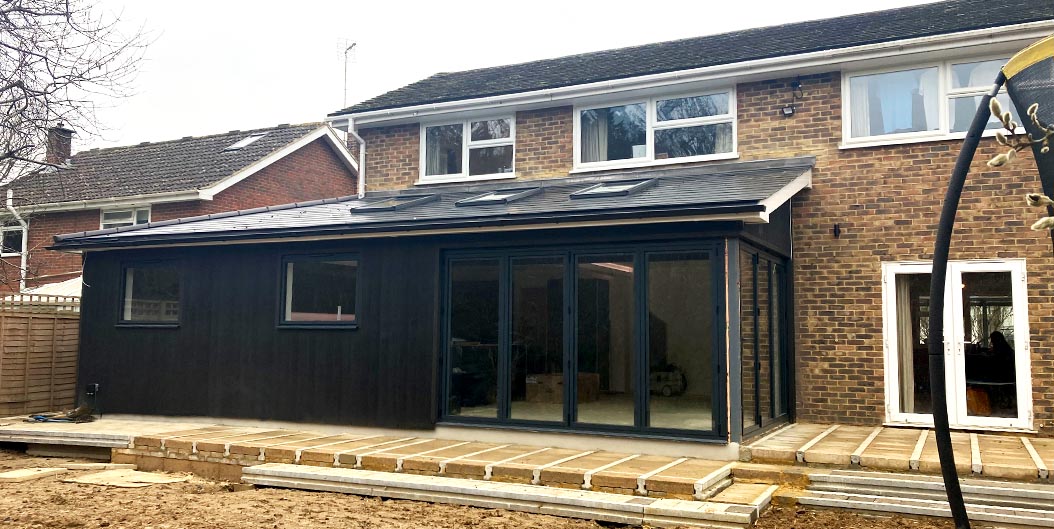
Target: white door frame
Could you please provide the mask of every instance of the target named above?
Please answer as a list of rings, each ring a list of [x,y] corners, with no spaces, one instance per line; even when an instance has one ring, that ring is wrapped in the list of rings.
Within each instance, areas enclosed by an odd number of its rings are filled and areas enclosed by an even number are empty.
[[[949,261],[945,294],[944,335],[945,373],[949,406],[949,420],[952,427],[1009,430],[1033,430],[1033,425],[1029,327],[1028,322],[1027,278],[1024,259]],[[1015,365],[1017,380],[1018,418],[972,417],[966,413],[965,356],[963,343],[962,288],[951,288],[962,284],[962,272],[1010,272],[1012,276],[1012,289],[1015,331]],[[895,277],[901,274],[929,274],[932,270],[932,262],[883,262],[882,267],[882,302],[885,403],[885,420],[887,424],[902,425],[933,426],[932,414],[900,413],[900,366],[899,343],[897,335],[896,292]]]

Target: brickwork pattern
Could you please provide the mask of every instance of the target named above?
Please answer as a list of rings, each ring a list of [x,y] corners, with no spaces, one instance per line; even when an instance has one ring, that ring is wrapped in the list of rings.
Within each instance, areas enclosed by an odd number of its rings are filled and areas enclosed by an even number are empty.
[[[519,178],[527,179],[540,178],[567,177],[573,165],[573,111],[571,106],[520,112],[516,114],[515,170]]]
[[[367,191],[391,190],[411,187],[419,179],[420,141],[420,125],[414,124],[362,129],[357,131],[366,143],[366,167],[365,171]],[[358,153],[357,147],[352,146],[353,152]]]
[[[355,194],[356,178],[325,139],[320,138],[216,195],[212,201],[194,201],[157,204],[151,208],[151,221],[159,221],[242,209]],[[81,255],[47,250],[55,235],[100,229],[100,209],[87,210],[33,214],[29,216],[30,228],[28,242],[29,256],[27,260],[28,276],[27,286],[62,281],[81,272]],[[8,264],[0,273],[14,281],[5,281],[1,288],[6,291],[16,291],[18,286],[18,272]]]

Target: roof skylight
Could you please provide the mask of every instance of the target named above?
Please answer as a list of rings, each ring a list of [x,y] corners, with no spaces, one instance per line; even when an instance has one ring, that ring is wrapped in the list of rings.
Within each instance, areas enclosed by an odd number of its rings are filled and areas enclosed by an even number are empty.
[[[494,191],[461,200],[455,203],[456,206],[466,206],[483,205],[504,204],[533,195],[541,191],[540,187],[534,187],[530,188],[520,188]]]
[[[655,184],[657,179],[649,179],[622,181],[616,181],[597,184],[575,192],[570,195],[570,199],[596,198],[619,196],[626,196],[647,188]]]
[[[365,211],[392,211],[405,209],[409,207],[434,201],[439,199],[439,195],[416,195],[398,196],[382,199],[359,206],[351,208],[352,212]]]
[[[222,152],[236,151],[241,149],[251,144],[259,139],[263,137],[268,133],[265,132],[263,133],[258,133],[252,134],[225,148]]]

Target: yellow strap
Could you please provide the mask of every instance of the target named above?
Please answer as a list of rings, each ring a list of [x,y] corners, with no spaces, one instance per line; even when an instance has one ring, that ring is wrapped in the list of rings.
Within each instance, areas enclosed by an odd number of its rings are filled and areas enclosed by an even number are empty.
[[[1040,61],[1054,57],[1054,34],[1029,46],[1016,54],[1006,63],[1002,69],[1008,79]]]

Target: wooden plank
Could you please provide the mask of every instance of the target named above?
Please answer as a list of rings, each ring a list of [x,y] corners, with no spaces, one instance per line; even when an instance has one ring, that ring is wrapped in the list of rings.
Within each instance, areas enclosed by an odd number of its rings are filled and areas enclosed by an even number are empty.
[[[1025,437],[1020,437],[1021,442],[1032,459],[1037,469],[1037,474],[1040,479],[1047,479],[1049,475],[1048,469],[1045,463],[1036,450],[1029,439]]]
[[[919,461],[926,443],[927,438],[930,432],[928,429],[923,429],[920,433],[916,443],[909,459],[909,468],[913,470],[919,470]]]
[[[856,466],[860,465],[861,456],[867,448],[881,432],[883,428],[882,425],[874,428],[870,435],[850,454],[850,464]]]
[[[975,433],[970,433],[971,455],[971,468],[973,473],[980,474],[983,472],[983,467],[977,434]]]

